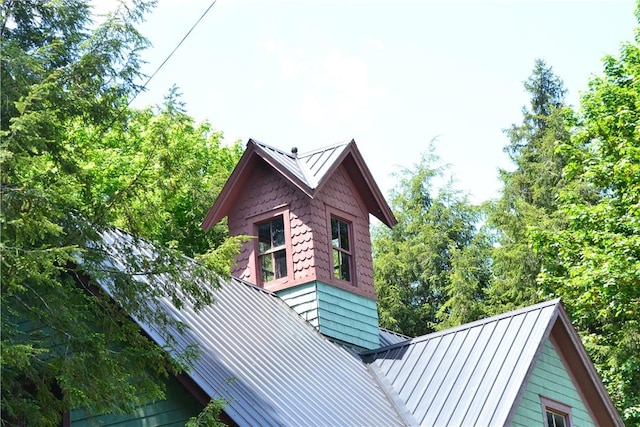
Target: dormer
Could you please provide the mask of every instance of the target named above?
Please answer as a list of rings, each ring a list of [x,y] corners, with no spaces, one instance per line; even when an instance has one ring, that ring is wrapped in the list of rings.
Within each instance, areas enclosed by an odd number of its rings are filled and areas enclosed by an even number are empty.
[[[249,139],[246,150],[202,224],[206,231],[227,215],[230,235],[244,234],[256,237],[244,244],[232,270],[232,275],[275,292],[324,334],[337,341],[364,348],[376,348],[378,344],[377,298],[374,290],[369,215],[373,215],[390,228],[396,221],[353,140],[301,154],[295,148],[286,152]]]

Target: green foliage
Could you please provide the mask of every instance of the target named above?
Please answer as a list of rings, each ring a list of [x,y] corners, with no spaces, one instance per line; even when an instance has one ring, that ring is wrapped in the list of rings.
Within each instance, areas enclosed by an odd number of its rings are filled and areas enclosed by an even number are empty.
[[[404,170],[397,187],[392,193],[391,206],[399,223],[391,230],[381,225],[375,228],[373,236],[374,271],[381,326],[414,336],[432,332],[443,320],[445,325],[474,320],[482,315],[479,304],[488,278],[487,256],[482,255],[488,248],[488,240],[476,229],[479,219],[479,211],[470,205],[467,200],[452,189],[450,183],[441,188],[434,198],[433,180],[443,175],[443,169],[431,166],[438,160],[434,153],[427,153],[413,170]]]
[[[535,234],[538,252],[545,257],[541,276],[544,292],[561,296],[599,372],[628,425],[640,425],[640,158],[640,30],[634,43],[623,44],[618,58],[609,56],[604,59],[604,75],[593,79],[582,98],[575,136],[570,143],[561,146],[562,153],[567,159],[565,173],[570,183],[560,193],[562,211],[567,217],[567,228],[556,230],[538,228]]]
[[[224,406],[227,402],[222,399],[217,399],[215,400],[211,400],[204,409],[197,417],[193,417],[186,423],[186,427],[224,427],[227,425],[219,421]]]
[[[224,242],[224,229],[205,237],[197,226],[240,154],[240,147],[221,147],[219,135],[206,124],[196,126],[183,111],[173,90],[161,110],[131,111],[126,105],[139,88],[139,53],[148,43],[134,28],[154,2],[137,1],[130,7],[120,6],[105,22],[90,30],[90,7],[82,0],[51,1],[23,0],[1,3],[0,83],[2,88],[0,143],[1,193],[0,230],[2,329],[2,422],[38,426],[58,425],[63,409],[83,406],[94,412],[128,412],[140,403],[163,397],[163,378],[179,369],[195,354],[190,350],[176,352],[182,357],[168,358],[167,352],[176,348],[160,348],[142,335],[130,315],[161,326],[181,327],[159,310],[150,309],[155,301],[166,296],[179,306],[187,300],[199,306],[213,302],[211,292],[182,274],[188,268],[196,278],[217,282],[210,270],[182,256],[206,253]],[[126,273],[108,266],[103,260],[111,248],[100,244],[99,232],[115,224],[137,234],[129,246],[117,248],[131,269]],[[139,236],[157,243],[155,260],[137,256],[132,248],[145,243]],[[88,277],[99,280],[108,277],[114,288],[112,298],[100,291]],[[157,286],[162,274],[178,286]],[[218,265],[223,269],[224,260],[219,256]]]
[[[562,82],[543,61],[537,60],[532,74],[524,85],[531,97],[530,108],[523,108],[523,122],[506,130],[510,143],[505,149],[516,166],[514,171],[499,171],[503,186],[501,198],[487,204],[488,223],[496,232],[496,246],[492,254],[494,279],[488,294],[487,311],[495,314],[538,302],[541,297],[537,282],[540,266],[540,256],[533,252],[529,233],[530,227],[561,228],[561,217],[557,214],[558,204],[558,191],[564,184],[562,172],[565,162],[564,156],[556,149],[570,137],[567,128],[572,119],[572,112],[564,107],[563,100],[565,92]]]

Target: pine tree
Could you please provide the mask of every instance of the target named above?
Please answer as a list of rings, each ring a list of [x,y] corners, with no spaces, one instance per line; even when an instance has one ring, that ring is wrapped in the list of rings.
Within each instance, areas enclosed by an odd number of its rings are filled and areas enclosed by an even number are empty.
[[[505,149],[516,168],[512,171],[500,170],[500,177],[503,185],[501,198],[488,204],[488,223],[495,229],[497,245],[493,252],[493,283],[489,293],[487,310],[496,313],[538,302],[541,297],[537,280],[540,269],[540,257],[533,252],[529,231],[532,226],[555,228],[561,225],[557,214],[559,189],[564,185],[562,171],[565,164],[564,156],[558,152],[558,147],[569,138],[567,126],[571,119],[571,112],[564,104],[565,89],[561,80],[543,60],[537,60],[532,74],[524,85],[531,98],[529,108],[523,108],[523,120],[521,124],[515,124],[505,131],[510,141]]]

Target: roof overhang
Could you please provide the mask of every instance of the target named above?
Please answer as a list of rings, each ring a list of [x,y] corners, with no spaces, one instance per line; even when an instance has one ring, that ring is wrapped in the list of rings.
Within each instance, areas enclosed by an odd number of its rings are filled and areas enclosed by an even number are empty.
[[[231,175],[225,184],[218,197],[207,213],[201,227],[206,231],[226,216],[242,192],[253,169],[260,163],[265,163],[299,189],[310,198],[314,198],[338,167],[344,166],[369,212],[389,227],[393,227],[397,223],[396,219],[381,192],[354,141],[349,142],[319,178],[317,184],[308,179],[304,180],[306,166],[300,161],[296,155],[286,153],[250,139],[246,149]]]

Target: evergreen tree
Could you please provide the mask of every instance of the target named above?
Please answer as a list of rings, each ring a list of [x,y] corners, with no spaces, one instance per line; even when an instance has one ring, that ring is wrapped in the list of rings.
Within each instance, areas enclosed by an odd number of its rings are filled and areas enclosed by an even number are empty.
[[[427,153],[413,169],[404,171],[396,188],[391,194],[391,206],[398,221],[394,228],[376,227],[373,234],[373,252],[375,281],[381,326],[412,336],[420,335],[434,331],[443,322],[448,325],[474,320],[481,316],[480,304],[488,275],[486,257],[479,254],[488,246],[482,243],[487,241],[476,230],[480,212],[448,184],[436,192],[432,182],[443,174],[443,169],[432,166],[438,159],[431,153]]]
[[[179,109],[174,96],[160,112],[130,110],[126,105],[139,89],[139,54],[148,44],[135,28],[152,4],[138,1],[128,8],[122,5],[99,26],[92,27],[90,6],[83,0],[50,1],[22,0],[0,3],[0,80],[2,101],[0,105],[0,240],[1,274],[1,406],[3,423],[36,426],[59,425],[63,410],[81,406],[95,412],[122,412],[163,396],[164,378],[195,354],[157,346],[142,334],[130,316],[155,324],[179,326],[162,311],[149,309],[155,299],[167,297],[179,305],[183,298],[202,304],[212,303],[211,292],[183,278],[183,268],[192,268],[194,275],[216,282],[211,271],[185,258],[179,251],[157,245],[157,258],[150,264],[121,248],[129,257],[132,275],[114,269],[108,272],[116,290],[112,298],[85,281],[86,273],[105,274],[99,232],[115,223],[159,243],[170,243],[162,228],[175,231],[203,211],[204,198],[215,199],[217,170],[228,174],[230,162],[238,156],[239,149],[216,146],[219,137],[205,126],[197,128]],[[152,271],[171,275],[178,287],[158,289],[152,280],[136,280],[135,272]],[[177,238],[193,239],[192,255],[209,250],[214,242],[190,232],[196,225]],[[181,241],[172,245],[186,251],[190,246]],[[202,183],[189,194],[184,186]],[[168,358],[168,350],[182,357]],[[182,218],[173,216],[177,211],[186,212]],[[213,257],[216,265],[222,269],[220,258]],[[85,260],[79,269],[78,257]],[[100,268],[89,272],[92,265]]]
[[[571,112],[563,103],[565,92],[562,81],[543,60],[537,60],[532,74],[524,85],[531,98],[529,108],[523,108],[523,122],[506,130],[510,143],[505,148],[516,168],[512,171],[500,170],[500,177],[503,184],[502,194],[499,199],[488,204],[488,222],[496,231],[497,246],[492,254],[494,280],[489,293],[487,310],[494,314],[537,302],[540,298],[537,279],[540,269],[540,257],[533,252],[529,231],[531,226],[560,227],[560,220],[557,215],[559,190],[563,185],[562,170],[565,163],[564,156],[558,153],[558,147],[570,137],[566,127],[571,119]]]

